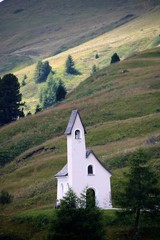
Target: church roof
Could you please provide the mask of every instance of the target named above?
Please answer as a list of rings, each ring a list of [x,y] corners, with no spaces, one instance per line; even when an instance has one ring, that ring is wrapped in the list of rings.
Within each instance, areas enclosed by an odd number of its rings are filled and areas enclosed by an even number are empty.
[[[86,133],[86,131],[82,121],[78,110],[73,110],[70,117],[67,127],[65,131],[66,136],[67,135],[70,135],[72,131],[72,129],[74,125],[77,115],[78,114],[80,118],[82,124],[84,128],[84,132]]]
[[[61,177],[68,176],[68,168],[67,164],[54,176],[57,177]]]
[[[68,168],[67,164],[54,176],[57,177],[63,177],[68,176]],[[87,150],[86,153],[86,158],[88,158],[90,154],[93,154],[94,156],[104,169],[110,173],[112,176],[112,174],[102,163],[96,156],[92,150]]]
[[[94,153],[93,151],[88,149],[86,152],[86,158],[88,158],[90,154],[93,154],[94,156],[104,169],[110,173],[112,175],[111,171],[108,170],[104,165],[97,157]]]

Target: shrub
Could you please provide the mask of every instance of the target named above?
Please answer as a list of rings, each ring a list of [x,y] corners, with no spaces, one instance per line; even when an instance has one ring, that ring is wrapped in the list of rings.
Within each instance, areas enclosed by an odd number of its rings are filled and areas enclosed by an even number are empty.
[[[4,204],[2,205],[7,204],[8,204],[12,202],[13,200],[13,195],[12,195],[7,192],[8,191],[2,190],[0,194],[0,204]]]

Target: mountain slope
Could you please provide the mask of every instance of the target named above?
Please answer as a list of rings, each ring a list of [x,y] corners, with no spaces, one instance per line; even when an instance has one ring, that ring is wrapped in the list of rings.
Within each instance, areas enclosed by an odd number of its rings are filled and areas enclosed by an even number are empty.
[[[160,156],[159,152],[160,136],[160,108],[159,104],[160,100],[160,79],[159,70],[160,48],[156,48],[111,66],[104,69],[89,78],[78,86],[68,97],[65,102],[55,107],[38,114],[31,116],[8,125],[0,129],[0,152],[6,160],[15,160],[1,169],[1,183],[0,188],[4,188],[13,193],[15,197],[14,206],[19,209],[41,207],[46,204],[51,204],[55,196],[56,186],[56,182],[53,176],[63,165],[66,161],[66,140],[63,134],[69,118],[70,114],[73,109],[79,109],[88,133],[87,136],[87,146],[95,151],[95,152],[106,166],[114,172],[113,182],[119,175],[120,169],[126,166],[123,162],[127,154],[134,151],[140,147],[147,149],[151,149],[151,159],[154,163],[154,166],[159,170]],[[151,136],[154,136],[155,141],[150,141]],[[14,207],[12,211],[17,211]]]
[[[123,0],[114,1],[104,0],[85,1],[83,0],[79,1],[71,0],[67,1],[63,0],[58,1],[56,0],[38,0],[29,1],[11,0],[10,1],[4,0],[0,5],[0,43],[1,47],[0,52],[0,64],[1,66],[0,73],[10,70],[15,67],[21,67],[25,64],[29,64],[39,58],[44,58],[79,44],[118,26],[145,12],[149,8],[153,7],[152,2],[144,6],[144,2],[129,0],[127,2]]]
[[[111,56],[114,52],[118,53],[121,59],[127,58],[127,57],[132,55],[136,52],[140,51],[160,45],[159,29],[160,23],[160,7],[156,7],[148,12],[142,16],[137,18],[102,35],[76,47],[55,56],[51,57],[47,59],[52,67],[56,72],[55,77],[61,78],[64,82],[69,92],[73,90],[79,83],[85,79],[90,76],[94,63],[100,70],[108,65],[109,65]],[[40,101],[38,99],[40,90],[44,87],[44,84],[35,84],[34,79],[35,64],[28,67],[15,72],[18,77],[20,82],[21,82],[25,74],[27,75],[26,84],[25,86],[21,88],[22,94],[27,106],[26,111],[30,110],[34,112],[36,104]],[[67,58],[68,54],[72,55],[75,61],[75,65],[77,69],[81,72],[81,75],[74,76],[66,74],[64,71],[66,58]],[[99,55],[98,59],[94,58],[97,52]]]

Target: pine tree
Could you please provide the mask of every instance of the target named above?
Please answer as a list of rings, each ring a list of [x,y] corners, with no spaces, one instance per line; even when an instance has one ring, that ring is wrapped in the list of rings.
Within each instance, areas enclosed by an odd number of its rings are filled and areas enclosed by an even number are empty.
[[[22,95],[20,92],[20,85],[16,76],[12,74],[7,74],[1,79],[0,80],[0,125],[3,125],[11,122],[15,120],[19,117],[21,116],[21,115],[22,109],[21,111],[20,106],[25,105],[21,102],[22,96]]]
[[[79,73],[75,68],[75,64],[73,59],[71,55],[68,55],[68,58],[67,58],[65,66],[66,66],[66,73],[71,74],[78,74]]]
[[[117,192],[116,200],[120,207],[125,208],[123,209],[128,210],[129,214],[133,214],[135,217],[134,221],[134,225],[135,233],[137,233],[139,228],[140,222],[140,217],[142,213],[149,212],[150,214],[160,210],[160,190],[158,186],[158,178],[155,173],[147,163],[147,156],[144,151],[140,149],[129,159],[130,167],[129,171],[126,175],[126,180],[123,184],[125,190],[121,192]]]
[[[37,65],[36,66],[35,74],[34,79],[35,77],[35,83],[38,83],[45,82],[48,76],[52,69],[51,66],[50,66],[48,61],[42,62],[43,61],[38,61]]]
[[[114,53],[111,58],[111,60],[110,64],[112,64],[120,61],[120,58],[117,53]]]
[[[55,79],[53,79],[53,77],[52,73],[50,73],[47,79],[47,84],[46,88],[43,89],[40,94],[40,101],[42,105],[42,107],[43,109],[53,105],[56,103],[56,98],[57,84],[57,80]]]
[[[59,82],[56,92],[56,101],[63,101],[61,100],[65,99],[65,97],[67,93],[66,89],[62,80],[59,80]]]

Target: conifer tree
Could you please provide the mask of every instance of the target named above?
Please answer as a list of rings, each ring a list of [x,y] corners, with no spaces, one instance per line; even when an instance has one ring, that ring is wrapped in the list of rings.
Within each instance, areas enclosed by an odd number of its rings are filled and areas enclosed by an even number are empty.
[[[66,67],[66,73],[71,74],[78,74],[78,72],[75,68],[75,64],[73,59],[71,55],[68,55],[68,57],[66,61],[66,65],[65,63]]]
[[[111,58],[111,62],[110,63],[112,64],[120,61],[120,58],[117,53],[114,53]]]
[[[0,125],[3,125],[11,122],[15,120],[19,117],[21,117],[21,113],[22,111],[20,108],[20,107],[25,104],[21,102],[22,98],[22,94],[20,92],[20,85],[16,76],[12,74],[7,74],[1,79],[0,80]]]
[[[35,74],[34,79],[35,77],[35,83],[38,83],[45,82],[48,76],[51,71],[52,67],[51,69],[51,66],[50,66],[48,61],[42,62],[43,61],[38,61],[37,65],[36,66]]]
[[[62,80],[60,78],[59,82],[56,92],[56,101],[63,101],[61,100],[65,99],[65,97],[67,93],[66,89]]]
[[[55,104],[56,100],[57,83],[56,79],[54,79],[52,73],[50,73],[47,79],[47,86],[41,91],[40,96],[40,101],[42,105],[42,107],[43,109],[53,105]]]
[[[148,212],[151,214],[160,210],[160,189],[158,185],[158,177],[156,174],[147,163],[147,154],[141,149],[134,154],[134,155],[129,158],[130,167],[129,171],[126,175],[126,181],[122,183],[124,188],[120,187],[118,188],[121,189],[125,189],[121,192],[117,191],[116,200],[120,207],[124,208],[129,214],[133,214],[135,218],[134,219],[134,225],[135,233],[137,233],[139,228],[140,222],[140,217],[142,213]]]

